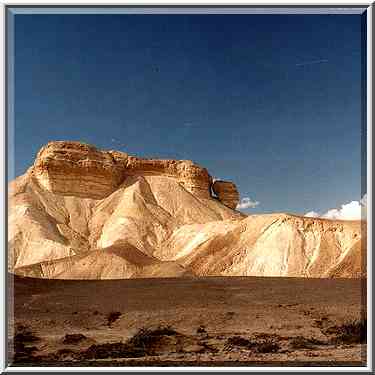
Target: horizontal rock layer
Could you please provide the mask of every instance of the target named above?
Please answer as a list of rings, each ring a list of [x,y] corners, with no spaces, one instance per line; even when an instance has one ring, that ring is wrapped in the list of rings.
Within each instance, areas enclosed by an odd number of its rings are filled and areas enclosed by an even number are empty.
[[[213,191],[221,202],[228,207],[234,209],[236,208],[239,202],[239,193],[234,183],[227,181],[216,180],[213,184],[212,187]]]
[[[76,196],[85,198],[102,199],[114,192],[124,181],[128,176],[139,175],[147,176],[158,175],[173,178],[188,191],[198,197],[209,198],[212,184],[212,179],[207,170],[189,160],[142,159],[122,152],[114,151],[101,151],[93,146],[77,142],[55,141],[48,144],[40,150],[35,161],[33,171],[35,176],[41,185],[51,192],[58,194]],[[234,184],[229,182],[229,186],[234,188],[226,194],[226,190],[222,190],[219,197],[227,207],[235,208],[233,190],[237,191]]]
[[[119,185],[123,181],[124,175],[124,168],[122,164],[116,162],[110,153],[99,151],[93,146],[76,142],[51,142],[40,150],[35,161],[33,169],[35,176],[41,185],[51,192],[63,195],[71,195],[86,198],[100,199],[112,193]]]

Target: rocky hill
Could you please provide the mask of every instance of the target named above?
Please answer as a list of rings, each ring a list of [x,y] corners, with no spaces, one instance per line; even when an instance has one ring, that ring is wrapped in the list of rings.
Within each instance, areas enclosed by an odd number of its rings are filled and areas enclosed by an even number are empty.
[[[365,225],[359,221],[338,221],[281,214],[247,216],[235,210],[239,200],[239,194],[235,185],[228,181],[213,181],[207,170],[189,160],[171,160],[143,159],[116,151],[101,151],[93,146],[77,142],[62,142],[51,142],[40,150],[33,165],[26,173],[9,184],[9,223],[8,236],[9,270],[20,275],[47,278],[74,279],[107,279],[114,278],[202,276],[218,275],[233,276],[361,277],[365,275]]]

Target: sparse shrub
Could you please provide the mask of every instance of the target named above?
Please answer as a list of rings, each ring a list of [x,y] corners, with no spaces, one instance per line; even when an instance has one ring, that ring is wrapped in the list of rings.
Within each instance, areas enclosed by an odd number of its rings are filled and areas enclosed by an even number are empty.
[[[280,346],[277,342],[268,339],[268,340],[263,341],[261,342],[257,342],[254,346],[254,350],[258,353],[274,353],[280,350]]]
[[[178,334],[171,326],[167,326],[163,327],[164,326],[160,326],[153,330],[151,330],[152,335],[155,336],[174,336]]]
[[[70,349],[60,349],[56,351],[48,353],[44,355],[38,356],[33,357],[33,361],[36,363],[50,363],[55,364],[59,362],[69,362],[78,360],[82,359],[82,357],[81,353]]]
[[[155,348],[165,336],[175,336],[179,334],[172,328],[168,326],[163,328],[161,326],[155,329],[142,328],[131,338],[125,343],[117,342],[119,343],[111,343],[95,345],[95,344],[89,347],[85,353],[85,358],[89,359],[94,358],[94,359],[115,358],[131,358],[142,357],[150,355],[155,355]]]
[[[166,327],[159,327],[155,329],[143,328],[138,331],[128,342],[128,343],[137,347],[141,347],[145,348],[153,344],[158,341],[161,336],[173,336],[179,334],[172,328],[168,326]]]
[[[38,348],[34,346],[30,347],[25,345],[27,344],[36,342],[40,340],[40,337],[36,336],[32,331],[30,327],[21,324],[15,325],[15,334],[12,342],[14,353],[14,359],[15,363],[23,363],[32,362],[34,358],[32,353],[37,352]]]
[[[347,344],[366,343],[367,333],[367,320],[365,317],[364,319],[349,321],[340,326],[329,327],[326,331],[326,333],[336,335],[332,338],[332,342],[336,344]]]
[[[165,327],[160,326],[155,329],[143,328],[138,331],[127,343],[133,347],[141,349],[145,355],[154,355],[155,351],[164,339],[166,337],[176,336],[181,335],[169,326]]]
[[[214,353],[218,353],[219,351],[219,349],[213,345],[205,342],[201,342],[198,344],[202,345],[202,349],[197,353],[203,353],[207,352]]]
[[[152,330],[151,330],[147,328],[142,328],[127,342],[131,345],[145,349],[148,345],[154,341],[154,337],[152,334]]]
[[[79,333],[77,334],[66,334],[63,340],[63,344],[72,345],[77,344],[87,338],[85,335]]]
[[[23,332],[31,329],[27,326],[21,323],[19,323],[15,325],[15,331],[16,333]]]
[[[325,345],[326,343],[322,341],[312,338],[306,338],[302,336],[297,336],[291,340],[290,345],[292,348],[297,350],[302,349],[313,349],[318,345]]]
[[[32,362],[33,357],[33,353],[37,351],[37,347],[33,346],[32,347],[28,347],[22,342],[18,342],[14,341],[14,362],[17,363],[24,362],[22,363]]]
[[[200,325],[197,330],[197,332],[198,334],[207,333],[205,327],[206,326]]]
[[[328,325],[329,327],[330,321],[328,317],[322,317],[318,319],[314,319],[315,326],[323,331]]]
[[[31,332],[28,332],[24,333],[18,333],[14,336],[14,340],[15,342],[24,343],[29,343],[39,341],[40,339],[39,337],[35,335]]]
[[[40,337],[37,336],[32,332],[30,327],[19,324],[20,325],[16,325],[15,330],[14,342],[17,343],[28,343],[35,342],[40,340]]]
[[[256,341],[259,340],[272,340],[281,339],[281,337],[280,336],[276,334],[262,333],[255,333],[253,336]]]
[[[273,353],[279,351],[280,347],[278,343],[272,338],[271,338],[266,334],[260,334],[253,339],[255,340],[251,340],[238,336],[229,337],[223,349],[230,350],[236,347],[240,347],[248,349],[253,351],[257,353]]]
[[[254,343],[253,343],[249,340],[239,336],[228,337],[227,341],[224,346],[225,349],[231,349],[234,347],[244,347],[249,349],[253,347],[254,345]]]
[[[91,345],[83,354],[84,358],[89,359],[94,359],[117,358],[133,358],[142,357],[146,355],[145,351],[140,348],[137,348],[127,343],[118,342],[114,343],[97,344]]]
[[[107,325],[110,326],[116,321],[119,319],[122,314],[120,313],[122,312],[115,311],[111,311],[107,316]]]
[[[76,360],[80,359],[80,354],[75,351],[68,349],[60,349],[55,353],[53,353],[50,359],[50,360],[61,361],[67,361]]]

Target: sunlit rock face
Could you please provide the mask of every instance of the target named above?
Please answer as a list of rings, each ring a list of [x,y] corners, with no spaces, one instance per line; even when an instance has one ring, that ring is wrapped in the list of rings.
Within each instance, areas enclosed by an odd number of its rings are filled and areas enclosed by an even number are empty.
[[[199,276],[217,275],[224,276],[263,276],[286,277],[341,277],[358,278],[366,275],[366,232],[365,223],[358,221],[345,221],[303,217],[281,213],[273,214],[251,215],[240,221],[226,220],[202,224],[186,225],[180,228],[168,239],[156,254],[163,259],[176,261]]]
[[[40,150],[32,168],[9,184],[8,268],[10,272],[33,277],[71,279],[103,279],[149,277],[234,276],[360,277],[366,276],[366,230],[364,222],[331,220],[283,214],[255,215],[247,216],[233,209],[238,203],[238,192],[233,182],[213,181],[207,170],[190,161],[180,160],[143,159],[116,151],[101,151],[92,146],[77,142],[51,142]]]
[[[213,184],[212,187],[213,191],[217,196],[222,203],[228,207],[234,209],[236,208],[239,202],[239,194],[237,188],[235,184],[229,181],[216,180]]]
[[[41,149],[38,154],[34,164],[34,173],[39,183],[49,191],[58,194],[75,196],[85,198],[101,199],[109,195],[117,188],[124,178],[124,164],[115,160],[109,152],[104,152],[97,149],[93,146],[77,142],[62,142],[51,142]]]
[[[173,178],[183,186],[188,191],[197,196],[206,198],[210,198],[210,186],[213,181],[206,168],[201,167],[189,160],[142,159],[130,155],[127,160],[125,173],[129,175],[162,176]]]
[[[178,160],[144,159],[129,155],[125,153],[116,151],[100,151],[96,147],[78,142],[55,141],[48,144],[40,150],[35,161],[33,171],[39,183],[49,191],[57,194],[77,196],[84,198],[101,199],[111,194],[124,181],[127,176],[138,175],[150,176],[156,175],[174,178],[188,191],[200,197],[209,198],[212,179],[207,170],[188,160]]]

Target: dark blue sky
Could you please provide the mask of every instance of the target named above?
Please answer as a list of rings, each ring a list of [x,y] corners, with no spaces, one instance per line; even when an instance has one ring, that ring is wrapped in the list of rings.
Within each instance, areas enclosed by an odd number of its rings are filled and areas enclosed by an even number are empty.
[[[30,166],[39,148],[50,140],[80,140],[105,149],[117,149],[145,157],[191,159],[206,167],[213,176],[234,181],[243,196],[261,202],[252,212],[284,211],[302,213],[312,210],[323,211],[352,200],[359,200],[361,195],[361,21],[360,15],[15,15],[15,174],[20,175]]]

